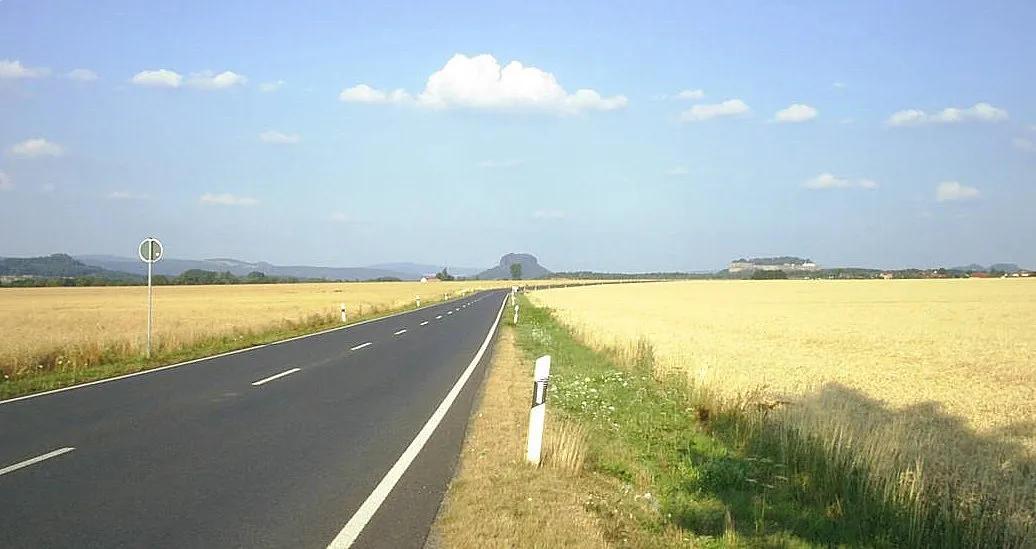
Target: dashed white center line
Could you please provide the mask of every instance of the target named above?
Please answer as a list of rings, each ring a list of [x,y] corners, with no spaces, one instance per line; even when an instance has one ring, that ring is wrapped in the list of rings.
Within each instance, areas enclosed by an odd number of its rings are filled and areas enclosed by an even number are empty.
[[[264,384],[268,382],[300,371],[300,368],[296,367],[274,375],[260,380],[252,383],[253,386],[259,386]]]
[[[453,313],[453,311],[449,311],[448,310],[447,315],[452,315]]]
[[[438,315],[437,317],[436,315],[436,319],[441,319],[443,318],[442,315]]]
[[[66,447],[14,464],[0,469],[0,476],[54,457],[73,451],[76,448],[70,447]]]
[[[407,329],[401,329],[401,330],[394,332],[393,336],[394,335],[401,335],[407,332]]]
[[[351,351],[355,351],[366,347],[372,345],[372,342],[368,342],[355,346],[350,349]]]
[[[429,321],[424,321],[419,324],[422,326],[424,326],[429,324]]]

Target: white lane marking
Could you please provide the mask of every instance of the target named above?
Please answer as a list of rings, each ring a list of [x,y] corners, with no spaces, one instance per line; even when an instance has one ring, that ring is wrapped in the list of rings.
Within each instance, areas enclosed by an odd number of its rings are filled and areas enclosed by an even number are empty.
[[[444,317],[441,315],[439,315],[434,318],[438,319],[442,319]]]
[[[429,324],[429,321],[424,321],[419,324],[422,326],[424,326]]]
[[[72,451],[76,448],[70,447],[66,447],[17,463],[0,469],[0,476],[14,471],[43,461]]]
[[[448,310],[447,315],[452,315],[453,313],[453,311],[449,311]]]
[[[255,386],[259,386],[264,384],[268,382],[300,371],[300,368],[296,367],[280,373],[274,375],[260,380],[252,383],[251,385]]]
[[[392,334],[395,335],[401,335],[407,332],[407,329],[402,329]]]
[[[446,414],[481,360],[497,329],[506,303],[506,298],[502,304],[497,316],[482,345],[474,357],[450,391],[407,448],[376,487],[328,546],[329,549],[346,549],[352,546],[365,527],[422,449]]]
[[[0,400],[0,405],[44,396],[133,377],[157,372],[241,353],[257,350],[267,346],[276,345],[347,329],[366,324],[377,322],[398,316],[409,314],[436,306],[433,304],[413,310],[402,311],[381,317],[366,320],[313,333],[294,337],[265,344],[258,345],[169,365],[79,384],[47,391],[25,395],[4,400]]]
[[[372,345],[372,342],[368,342],[355,346],[350,349],[351,351],[355,351],[366,347]]]

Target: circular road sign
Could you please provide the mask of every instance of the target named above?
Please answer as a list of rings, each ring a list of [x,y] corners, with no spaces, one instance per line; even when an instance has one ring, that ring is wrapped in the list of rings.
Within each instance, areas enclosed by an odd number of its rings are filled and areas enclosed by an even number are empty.
[[[140,244],[138,252],[140,259],[146,263],[154,263],[161,259],[163,252],[162,244],[156,238],[146,238]]]

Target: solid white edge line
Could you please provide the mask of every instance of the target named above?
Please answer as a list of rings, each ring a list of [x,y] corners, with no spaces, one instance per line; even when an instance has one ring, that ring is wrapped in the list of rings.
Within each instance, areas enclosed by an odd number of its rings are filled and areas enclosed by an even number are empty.
[[[355,351],[366,347],[372,345],[372,342],[368,342],[355,346],[350,349],[351,351]]]
[[[423,321],[423,322],[419,324],[422,326],[424,326],[429,324],[429,321]]]
[[[407,332],[407,329],[402,329],[392,334],[395,335],[401,335]]]
[[[125,379],[146,374],[154,373],[174,368],[255,350],[268,346],[276,345],[329,333],[412,313],[425,309],[434,307],[442,303],[438,303],[381,317],[370,319],[355,323],[328,329],[322,331],[240,349],[179,363],[172,364],[131,373],[37,393],[29,394],[0,401],[0,405],[49,395],[86,387]]]
[[[497,329],[506,303],[504,298],[497,316],[482,345],[472,360],[435,411],[400,457],[328,546],[328,549],[346,549],[352,546],[363,530],[435,431],[481,360]]]
[[[43,461],[72,451],[76,448],[73,447],[66,447],[17,463],[0,469],[0,476],[14,471]]]
[[[255,386],[259,386],[268,382],[294,373],[300,371],[301,368],[296,367],[263,379],[252,383],[251,385]]]

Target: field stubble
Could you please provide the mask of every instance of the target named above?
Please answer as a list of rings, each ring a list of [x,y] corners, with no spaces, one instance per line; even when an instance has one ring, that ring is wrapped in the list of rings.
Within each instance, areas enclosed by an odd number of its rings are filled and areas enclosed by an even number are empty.
[[[767,419],[756,424],[757,429],[787,428],[820,442],[824,455],[816,458],[835,465],[834,469],[819,463],[802,463],[802,453],[786,447],[782,450],[803,473],[854,468],[868,472],[864,489],[880,495],[888,503],[912,508],[920,537],[928,527],[975,542],[999,539],[1006,546],[1036,546],[1036,330],[1036,284],[1011,280],[957,280],[949,281],[846,281],[692,282],[553,290],[531,293],[535,304],[547,306],[589,346],[637,358],[648,351],[659,376],[677,375],[727,408],[765,408]]]

